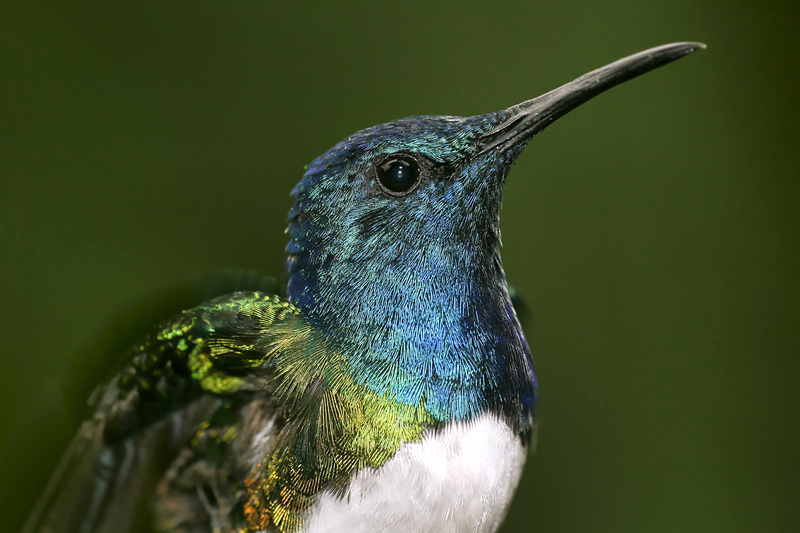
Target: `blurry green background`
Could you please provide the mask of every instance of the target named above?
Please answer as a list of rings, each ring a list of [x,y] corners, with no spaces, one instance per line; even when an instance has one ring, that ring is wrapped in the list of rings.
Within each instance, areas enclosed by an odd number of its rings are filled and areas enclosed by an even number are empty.
[[[102,353],[110,338],[129,335],[168,304],[151,302],[219,266],[245,268],[281,275],[289,192],[309,162],[348,134],[378,123],[414,114],[472,115],[500,109],[550,90],[590,70],[645,48],[679,40],[704,40],[710,48],[613,90],[568,115],[535,139],[510,175],[502,214],[505,270],[533,312],[526,326],[540,381],[540,436],[503,531],[553,532],[750,532],[797,531],[800,524],[800,320],[800,105],[800,10],[796,1],[543,1],[532,2],[404,2],[360,4],[180,1],[5,2],[0,9],[0,421],[0,530],[18,530],[84,412],[81,401],[117,354]]]

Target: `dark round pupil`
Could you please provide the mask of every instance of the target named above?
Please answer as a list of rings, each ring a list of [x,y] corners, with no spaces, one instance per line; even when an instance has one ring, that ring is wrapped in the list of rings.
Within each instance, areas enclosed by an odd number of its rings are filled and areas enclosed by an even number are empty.
[[[408,190],[415,184],[418,173],[416,166],[404,160],[394,160],[384,163],[379,170],[379,176],[383,185],[388,189],[394,192],[402,192]]]

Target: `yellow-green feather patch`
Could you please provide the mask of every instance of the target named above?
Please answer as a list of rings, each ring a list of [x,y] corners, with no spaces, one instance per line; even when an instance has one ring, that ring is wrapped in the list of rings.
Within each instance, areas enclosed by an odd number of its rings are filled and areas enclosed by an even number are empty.
[[[295,531],[302,526],[304,515],[320,491],[329,489],[344,496],[353,474],[364,468],[377,468],[393,457],[403,443],[420,440],[423,430],[435,422],[422,401],[416,406],[401,403],[387,393],[381,395],[355,381],[348,371],[347,357],[318,334],[292,304],[277,297],[251,293],[210,302],[198,317],[204,324],[193,323],[188,328],[178,327],[183,335],[199,329],[204,331],[203,340],[187,338],[196,345],[189,355],[189,366],[193,376],[206,390],[218,394],[228,394],[244,389],[269,388],[282,411],[285,422],[274,446],[247,480],[250,497],[245,505],[246,531],[273,528],[282,531]],[[235,375],[259,376],[260,384]]]

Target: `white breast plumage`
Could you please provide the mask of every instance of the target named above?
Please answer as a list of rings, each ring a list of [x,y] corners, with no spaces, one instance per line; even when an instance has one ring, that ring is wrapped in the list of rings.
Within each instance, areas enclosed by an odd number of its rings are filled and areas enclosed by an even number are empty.
[[[422,441],[404,445],[391,460],[378,470],[365,469],[354,476],[347,496],[340,498],[330,494],[322,495],[308,513],[304,530],[310,533],[405,532],[412,533],[454,533],[458,532],[491,533],[498,528],[504,517],[517,485],[525,462],[526,448],[506,423],[495,415],[485,414],[471,421],[451,423],[442,430],[426,434]]]

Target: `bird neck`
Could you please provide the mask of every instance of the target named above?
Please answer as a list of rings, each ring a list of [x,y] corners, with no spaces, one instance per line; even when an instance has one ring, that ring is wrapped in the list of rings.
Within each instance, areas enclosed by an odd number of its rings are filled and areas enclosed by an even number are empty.
[[[313,326],[346,355],[350,374],[377,393],[411,405],[423,405],[438,422],[471,419],[489,410],[502,415],[522,434],[530,429],[535,399],[535,381],[528,346],[510,300],[499,256],[499,231],[486,232],[477,242],[429,240],[424,246],[385,256],[381,254],[343,260],[328,245],[324,237],[315,238],[316,232],[290,225],[288,297],[301,309]]]

